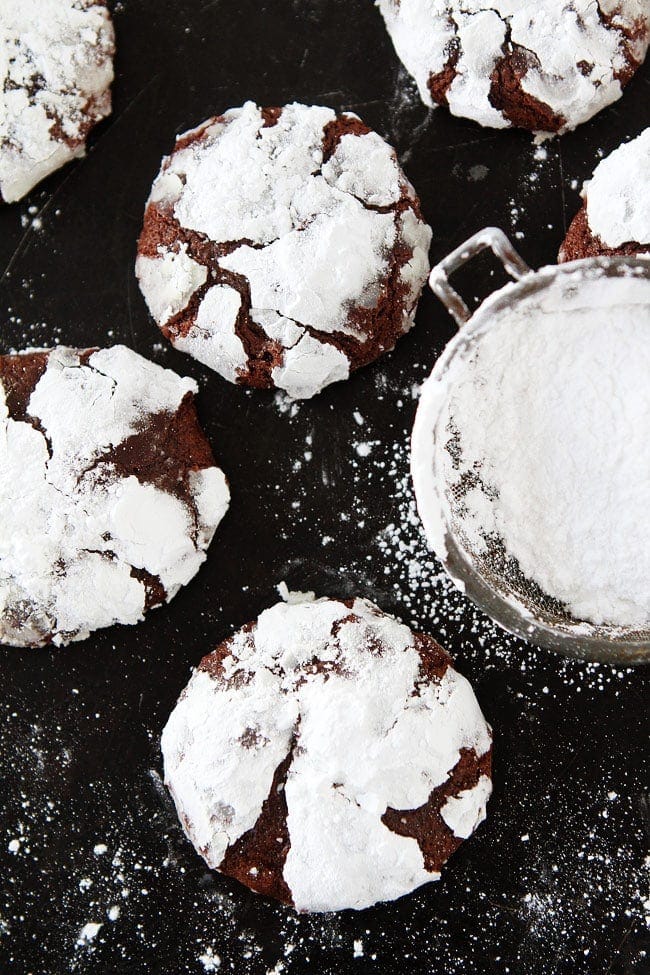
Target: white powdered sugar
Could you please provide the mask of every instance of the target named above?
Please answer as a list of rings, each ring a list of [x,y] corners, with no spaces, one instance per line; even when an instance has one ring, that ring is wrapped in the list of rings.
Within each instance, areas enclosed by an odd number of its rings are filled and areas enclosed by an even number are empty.
[[[245,368],[247,357],[243,344],[236,332],[235,328],[241,304],[241,296],[235,289],[223,284],[212,285],[206,293],[200,304],[195,322],[187,335],[179,335],[174,343],[179,350],[188,353],[198,360],[209,365],[220,362],[220,373],[231,382],[236,382],[239,369]],[[150,262],[154,280],[153,296],[156,294],[155,282],[160,282],[158,261],[140,257],[139,262]],[[174,291],[179,279],[175,277],[169,281],[170,291]],[[199,269],[207,274],[207,270],[194,263],[197,275]],[[214,321],[220,322],[220,329],[214,329]],[[179,305],[186,299],[179,296]],[[191,293],[185,293],[187,300],[191,297]],[[141,275],[140,283],[144,290],[143,279]],[[153,310],[153,302],[149,302],[150,310]]]
[[[134,623],[141,619],[146,607],[147,590],[138,573],[144,572],[160,581],[168,601],[198,570],[217,526],[228,506],[229,492],[223,473],[216,467],[188,471],[187,497],[143,481],[116,466],[115,450],[131,436],[142,433],[154,416],[175,414],[186,396],[196,391],[196,384],[144,359],[123,346],[93,352],[84,365],[76,351],[60,347],[48,355],[47,366],[28,399],[26,419],[12,419],[7,407],[5,390],[0,379],[0,519],[4,527],[0,539],[0,642],[31,647],[50,641],[58,645],[86,637],[91,630],[118,622]]]
[[[111,113],[110,85],[113,79],[112,57],[114,42],[113,28],[105,4],[91,0],[2,0],[0,7],[0,197],[7,202],[18,200],[41,180],[74,157],[83,155],[86,135],[94,123]]]
[[[295,398],[311,397],[326,385],[349,376],[350,359],[328,336],[349,336],[362,345],[370,337],[350,317],[351,308],[374,308],[387,285],[391,255],[400,243],[412,250],[412,257],[401,269],[399,283],[406,286],[400,332],[409,329],[428,268],[429,229],[412,210],[414,194],[399,166],[394,150],[375,133],[343,134],[330,157],[324,159],[324,129],[338,119],[333,109],[292,104],[284,107],[274,124],[265,124],[263,110],[250,102],[178,138],[181,146],[164,161],[148,202],[172,216],[181,228],[212,242],[224,252],[214,256],[210,274],[220,282],[205,291],[208,270],[196,258],[188,257],[186,246],[159,245],[155,254],[137,256],[136,274],[152,315],[163,328],[198,295],[198,311],[187,329],[170,328],[171,341],[233,382],[246,373],[252,353],[243,340],[238,319],[250,309],[250,319],[272,347],[277,360],[268,380]],[[394,208],[405,197],[410,205],[400,213]]]
[[[331,383],[348,378],[349,372],[349,362],[344,353],[332,345],[324,344],[309,334],[303,334],[294,346],[287,346],[283,358],[282,365],[274,367],[272,375],[275,386],[283,390],[293,399],[309,398]]]
[[[159,258],[138,257],[138,274],[141,288],[147,295],[149,309],[156,320],[165,322],[185,308],[195,291],[206,282],[208,274],[207,269],[193,260],[187,253],[187,245],[182,245],[175,251],[162,249]],[[237,303],[233,320],[239,307]]]
[[[529,54],[527,70],[521,79],[521,89],[565,120],[562,132],[585,121],[622,95],[619,75],[629,67],[622,45],[624,30],[639,36],[630,43],[634,59],[641,62],[647,49],[648,34],[636,29],[643,24],[650,31],[650,16],[645,0],[576,0],[558,5],[557,0],[541,0],[533,5],[527,0],[422,0],[377,0],[398,55],[415,79],[423,102],[433,105],[429,79],[451,67],[450,85],[445,96],[452,114],[472,119],[483,125],[500,128],[511,124],[504,112],[493,106],[490,95],[492,73],[505,52],[524,48]],[[612,18],[607,24],[602,17]]]
[[[477,784],[473,788],[462,791],[455,796],[449,796],[441,810],[441,817],[453,832],[455,836],[465,839],[473,833],[483,818],[482,812],[485,808],[492,791],[491,780],[486,776],[481,776]]]
[[[583,195],[586,200],[587,215],[590,231],[609,248],[615,248],[629,242],[650,245],[650,127],[636,138],[622,145],[598,164],[591,180],[584,185]]]
[[[356,599],[352,606],[330,599],[314,600],[307,596],[265,610],[251,630],[241,630],[230,639],[219,677],[203,669],[195,671],[161,736],[166,778],[188,837],[212,867],[219,868],[227,849],[256,824],[280,763],[290,758],[285,787],[289,849],[282,874],[297,910],[320,911],[367,907],[379,901],[396,898],[440,876],[427,868],[417,839],[392,832],[381,820],[388,809],[411,810],[424,806],[434,789],[446,783],[464,748],[483,756],[491,746],[491,737],[469,683],[449,666],[440,679],[424,678],[412,631],[365,600]],[[459,808],[448,807],[448,825],[456,836],[467,836],[484,817],[490,782],[484,775],[476,788],[460,793]]]
[[[377,297],[375,282],[388,267],[383,255],[392,248],[397,237],[393,214],[367,210],[351,195],[341,195],[331,209],[330,200],[331,189],[324,180],[317,182],[317,192],[310,192],[305,204],[312,212],[302,211],[294,199],[297,223],[305,226],[285,234],[261,249],[254,246],[243,245],[220,262],[223,267],[247,278],[250,284],[253,308],[274,309],[278,314],[323,332],[342,332],[354,335],[358,330],[347,322],[346,308],[352,302],[374,305]]]
[[[445,557],[448,529],[473,559],[488,554],[498,539],[526,578],[565,606],[576,620],[641,630],[650,626],[650,438],[650,276],[639,273],[608,277],[602,272],[564,265],[564,272],[545,268],[546,288],[503,307],[504,290],[491,298],[448,348],[424,388],[413,435],[412,468],[419,509],[432,547]],[[496,300],[500,302],[498,315],[490,312]]]

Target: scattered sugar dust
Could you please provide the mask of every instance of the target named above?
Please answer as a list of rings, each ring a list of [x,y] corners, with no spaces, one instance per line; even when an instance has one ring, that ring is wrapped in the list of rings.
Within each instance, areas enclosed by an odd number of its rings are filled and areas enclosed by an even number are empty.
[[[209,946],[204,953],[199,956],[199,960],[202,965],[205,972],[210,973],[216,972],[221,966],[221,960],[218,954],[214,952],[211,946]]]

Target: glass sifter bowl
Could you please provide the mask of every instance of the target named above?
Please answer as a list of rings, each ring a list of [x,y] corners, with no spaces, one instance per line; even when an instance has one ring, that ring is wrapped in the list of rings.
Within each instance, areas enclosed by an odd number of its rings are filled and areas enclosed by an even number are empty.
[[[555,321],[553,335],[572,336],[571,329],[588,327],[592,320],[617,322],[621,329],[632,320],[646,356],[650,341],[650,261],[644,258],[595,258],[531,271],[499,229],[488,228],[470,238],[431,271],[430,286],[459,325],[459,331],[447,345],[423,387],[412,435],[411,468],[418,509],[428,542],[457,586],[484,612],[506,630],[530,642],[574,657],[629,664],[650,660],[650,574],[646,580],[643,569],[650,557],[650,509],[638,520],[617,506],[612,522],[632,531],[633,545],[622,565],[635,584],[621,592],[620,575],[608,579],[608,560],[597,559],[598,580],[587,575],[580,580],[581,603],[558,593],[536,569],[534,548],[513,549],[512,505],[508,506],[503,479],[499,490],[481,458],[482,442],[496,444],[501,458],[511,452],[513,472],[519,470],[521,455],[533,449],[521,439],[511,442],[499,441],[499,391],[488,390],[493,404],[489,428],[481,429],[482,406],[491,377],[479,368],[489,349],[509,348],[509,337],[529,335]],[[640,410],[641,428],[635,422],[635,451],[629,492],[638,511],[646,496],[650,499],[650,373],[644,384],[643,359],[633,349],[627,360],[638,373],[634,390],[616,387],[616,368],[603,364],[603,377],[614,375],[614,383],[603,383],[602,396],[611,398],[611,424],[620,423],[621,450],[627,450],[626,412],[617,407],[633,394]],[[491,249],[514,281],[492,294],[472,315],[449,281],[449,276],[486,247]],[[498,382],[504,383],[504,412],[513,402],[514,390],[535,363],[518,361],[514,342],[512,355],[505,352]],[[571,589],[572,553],[570,531],[565,558],[549,569]],[[519,531],[526,526],[528,496],[514,491]],[[612,615],[598,617],[585,610],[595,599],[612,608]],[[598,428],[588,428],[590,449],[598,457]],[[545,362],[552,362],[563,350],[544,347]],[[611,504],[623,504],[627,486],[624,480],[623,492],[613,491]],[[602,478],[611,477],[607,456],[602,456]],[[526,438],[526,405],[523,401],[520,428]],[[539,456],[540,472],[549,467],[546,457]],[[539,506],[530,510],[531,520],[539,516]],[[571,487],[570,472],[562,481]],[[583,503],[577,494],[568,501]],[[555,408],[549,393],[549,413]]]

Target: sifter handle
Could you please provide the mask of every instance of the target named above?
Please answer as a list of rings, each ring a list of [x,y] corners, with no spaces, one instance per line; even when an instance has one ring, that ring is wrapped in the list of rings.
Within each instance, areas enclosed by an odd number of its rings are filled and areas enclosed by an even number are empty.
[[[506,272],[517,281],[531,270],[516,251],[503,231],[494,227],[488,227],[473,235],[432,269],[429,278],[429,285],[459,326],[468,321],[471,316],[470,310],[462,298],[449,283],[448,276],[488,247],[501,262]]]

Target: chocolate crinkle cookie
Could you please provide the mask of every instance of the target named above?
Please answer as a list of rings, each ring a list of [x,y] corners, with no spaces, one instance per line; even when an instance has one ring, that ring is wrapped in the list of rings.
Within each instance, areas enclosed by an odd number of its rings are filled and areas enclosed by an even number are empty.
[[[650,127],[640,135],[616,149],[598,164],[591,180],[585,183],[582,190],[583,204],[570,226],[559,254],[560,262],[598,256],[638,256],[650,253]]]
[[[293,104],[280,108],[259,108],[250,101],[177,138],[173,154],[165,159],[150,194],[138,247],[136,273],[152,316],[170,341],[233,382],[260,388],[278,387],[294,398],[308,397],[393,348],[398,338],[411,327],[418,300],[427,275],[431,232],[421,215],[418,199],[400,167],[394,150],[353,114],[337,114],[331,109]]]
[[[113,77],[114,30],[104,0],[1,0],[0,5],[0,200],[12,202],[20,199],[39,182],[71,159],[84,155],[86,137],[96,123],[111,113],[110,87]]]
[[[93,630],[116,623],[137,623],[148,609],[170,600],[198,571],[217,526],[229,505],[229,489],[198,423],[193,402],[196,384],[148,361],[121,345],[109,349],[78,351],[67,348],[0,356],[0,642],[17,646],[63,645],[86,637]]]
[[[442,0],[377,0],[397,53],[415,79],[424,103],[447,105],[452,113],[494,128],[518,127],[542,134],[561,133],[575,128],[621,96],[622,90],[645,58],[650,36],[650,5],[647,0]]]
[[[287,594],[288,602],[275,605],[224,642],[200,663],[171,715],[162,736],[166,780],[186,834],[208,865],[242,882],[252,890],[308,912],[359,909],[399,897],[438,877],[445,861],[483,820],[491,790],[491,734],[468,681],[454,670],[450,657],[431,637],[415,633],[365,600],[312,599],[311,594]]]

